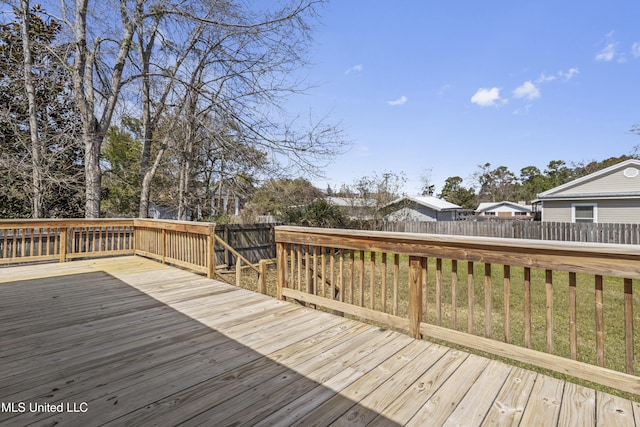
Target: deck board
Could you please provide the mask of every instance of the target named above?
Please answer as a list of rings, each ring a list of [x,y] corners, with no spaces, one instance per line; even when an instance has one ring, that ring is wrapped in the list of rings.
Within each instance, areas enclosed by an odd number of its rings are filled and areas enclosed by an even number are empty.
[[[263,296],[143,258],[127,257],[0,268],[0,424],[9,426],[38,425],[90,426],[95,425],[265,425],[381,425],[639,425],[640,409],[638,403],[425,341],[414,340],[405,335]],[[62,404],[65,412],[30,411],[33,404]],[[65,411],[82,408],[87,412]]]

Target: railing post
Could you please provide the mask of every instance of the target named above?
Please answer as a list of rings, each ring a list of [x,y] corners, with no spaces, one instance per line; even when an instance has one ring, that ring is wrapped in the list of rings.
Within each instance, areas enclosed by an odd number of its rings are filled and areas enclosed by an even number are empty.
[[[67,245],[67,241],[68,229],[66,228],[61,228],[60,231],[60,235],[59,262],[63,264],[66,260]]]
[[[263,259],[259,261],[259,280],[258,289],[260,293],[265,295],[267,294],[266,279],[266,270],[267,260]]]
[[[210,280],[215,278],[215,225],[210,225],[208,229],[207,240],[207,276]]]
[[[422,263],[420,257],[410,256],[409,277],[409,332],[412,337],[418,339],[422,338],[420,331],[420,324],[422,320]]]
[[[242,266],[242,260],[240,257],[236,257],[236,264],[235,268],[236,272],[236,285],[237,287],[241,287]]]

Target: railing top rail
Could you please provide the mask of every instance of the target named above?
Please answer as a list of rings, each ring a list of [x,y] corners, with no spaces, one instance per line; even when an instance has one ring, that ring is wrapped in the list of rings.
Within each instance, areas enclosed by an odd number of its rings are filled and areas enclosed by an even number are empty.
[[[184,232],[188,232],[196,234],[208,234],[210,229],[215,227],[215,223],[207,222],[180,221],[174,220],[150,219],[134,219],[133,222],[135,227],[147,227],[166,230]]]
[[[83,219],[85,218],[70,219],[56,218],[50,218],[46,219],[0,219],[0,229],[38,227],[43,228],[48,227],[55,228],[85,226],[110,226],[119,225],[132,226],[134,223],[134,219],[111,218]]]
[[[359,250],[390,252],[419,256],[435,256],[454,259],[512,265],[633,278],[640,278],[640,251],[636,245],[566,242],[468,236],[457,236],[413,233],[312,228],[288,226],[276,226],[276,241],[284,243],[305,244]]]

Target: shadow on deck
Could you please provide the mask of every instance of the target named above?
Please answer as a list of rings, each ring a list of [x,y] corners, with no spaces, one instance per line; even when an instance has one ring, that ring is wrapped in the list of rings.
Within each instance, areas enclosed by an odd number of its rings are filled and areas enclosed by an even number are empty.
[[[404,335],[283,302],[137,257],[119,258],[3,269],[0,284],[0,424],[5,425],[199,425],[422,425],[438,425],[449,422],[473,425],[504,423],[550,425],[594,425],[598,422],[636,425],[640,416],[639,405],[501,363],[410,338]]]

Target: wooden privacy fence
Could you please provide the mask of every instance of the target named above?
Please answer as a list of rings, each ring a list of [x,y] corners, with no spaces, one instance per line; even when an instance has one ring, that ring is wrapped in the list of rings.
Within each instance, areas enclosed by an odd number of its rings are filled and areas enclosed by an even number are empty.
[[[216,273],[216,264],[227,268],[227,264],[219,264],[224,258],[227,252],[227,259],[232,259],[236,274],[236,284],[240,284],[243,265],[258,273],[258,289],[266,294],[266,262],[252,262],[236,250],[218,235],[215,224],[211,223],[145,219],[48,219],[46,220],[0,220],[0,265],[44,261],[54,261],[64,262],[71,259],[125,255],[139,255],[206,274],[209,278],[214,278]]]
[[[216,235],[218,236],[236,251],[252,263],[257,264],[260,260],[269,259],[273,259],[276,257],[274,231],[275,224],[223,224],[221,225],[216,225]],[[216,265],[222,265],[223,264],[229,267],[233,267],[237,261],[235,254],[224,247],[220,246],[216,248]]]
[[[640,297],[632,291],[640,278],[640,252],[633,247],[622,245],[582,244],[525,240],[289,227],[276,227],[278,278],[278,298],[289,298],[408,331],[414,337],[425,335],[634,393],[640,394],[640,380],[635,374],[639,369],[635,354],[640,351],[637,313]]]
[[[387,222],[383,224],[382,229],[384,231],[471,236],[563,241],[623,244],[640,244],[640,224],[596,223],[568,223],[509,220],[500,221],[492,220],[485,221],[444,221],[420,222],[416,221],[400,222]]]

